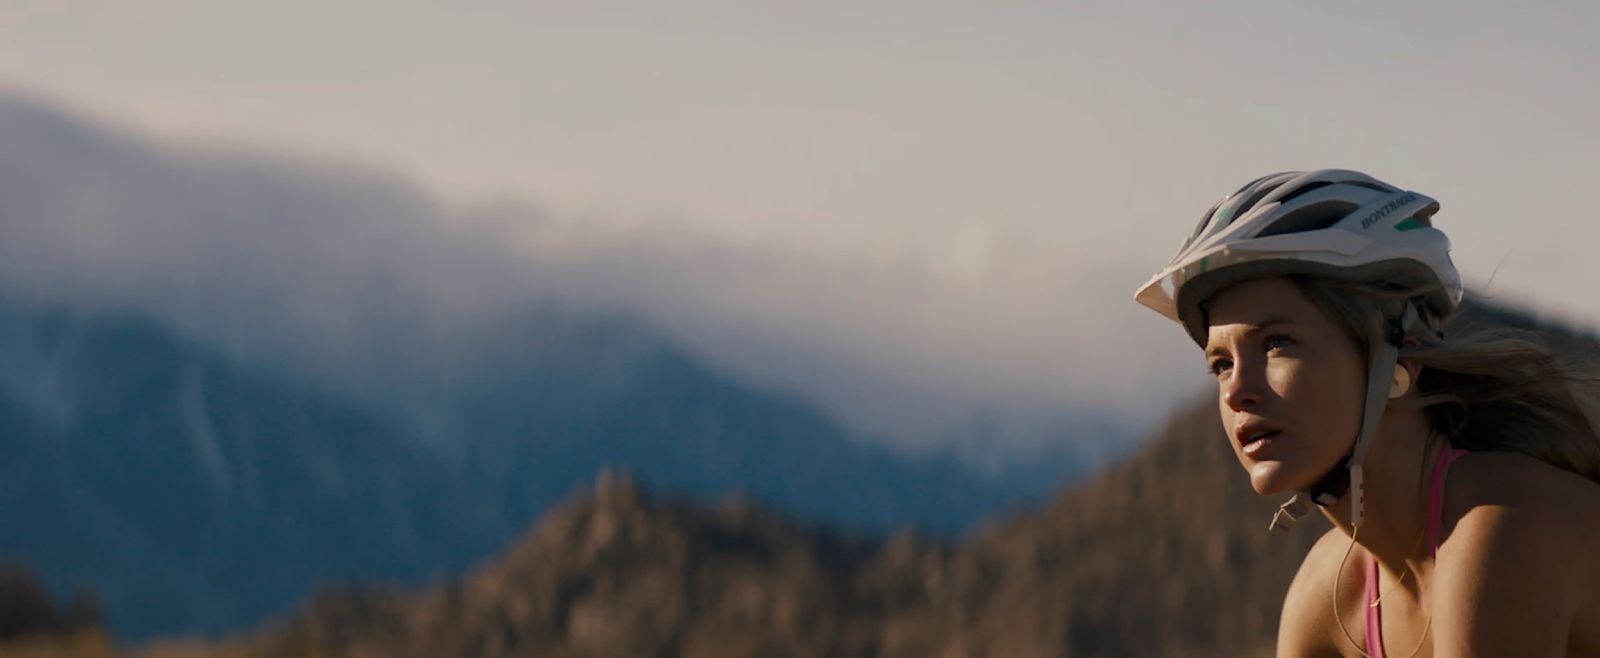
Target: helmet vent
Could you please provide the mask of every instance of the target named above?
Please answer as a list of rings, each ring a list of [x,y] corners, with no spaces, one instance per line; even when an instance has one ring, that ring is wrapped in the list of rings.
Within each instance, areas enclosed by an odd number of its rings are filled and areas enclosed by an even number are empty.
[[[1288,193],[1277,201],[1286,204],[1301,196],[1313,191],[1332,184],[1326,181],[1319,181],[1306,184]]]
[[[1261,237],[1326,229],[1336,224],[1357,209],[1357,205],[1346,201],[1338,200],[1329,200],[1307,206],[1281,218],[1254,236]]]
[[[1266,186],[1262,189],[1258,190],[1237,207],[1236,217],[1247,213],[1254,209],[1257,204],[1264,198],[1277,189],[1277,186]]]

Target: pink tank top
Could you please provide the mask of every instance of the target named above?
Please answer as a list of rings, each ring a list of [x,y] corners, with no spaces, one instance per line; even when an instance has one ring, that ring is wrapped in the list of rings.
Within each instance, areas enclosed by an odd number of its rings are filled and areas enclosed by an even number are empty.
[[[1431,476],[1429,488],[1428,519],[1428,529],[1430,544],[1435,555],[1438,548],[1444,489],[1449,468],[1458,458],[1468,451],[1446,446],[1438,454]],[[1379,600],[1379,578],[1377,561],[1369,558],[1367,565],[1365,584],[1365,597],[1368,604],[1366,610],[1366,653],[1373,658],[1386,658],[1383,647],[1381,623],[1381,604]]]

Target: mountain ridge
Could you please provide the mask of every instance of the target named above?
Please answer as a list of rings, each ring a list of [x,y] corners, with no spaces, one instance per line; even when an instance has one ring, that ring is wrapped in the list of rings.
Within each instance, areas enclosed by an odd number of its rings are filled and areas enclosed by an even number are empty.
[[[289,372],[239,360],[138,314],[102,312],[0,298],[0,428],[14,459],[0,467],[0,555],[34,564],[57,592],[85,586],[100,593],[113,631],[129,640],[178,633],[218,634],[260,621],[302,599],[314,583],[391,581],[410,585],[460,570],[515,536],[550,505],[604,466],[631,468],[655,488],[708,500],[735,490],[792,513],[873,535],[903,523],[919,523],[947,533],[1028,496],[1028,487],[981,477],[954,456],[902,456],[855,438],[803,403],[748,390],[639,330],[611,320],[567,320],[570,329],[530,326],[567,339],[547,341],[527,357],[508,355],[487,378],[469,372],[443,406],[464,419],[458,455],[440,454],[411,439],[396,420]],[[594,370],[583,354],[607,354],[614,365]]]
[[[632,478],[603,473],[592,487],[580,489],[506,549],[459,576],[423,589],[361,588],[326,591],[292,615],[195,654],[246,657],[310,655],[359,656],[805,656],[1185,656],[1270,655],[1276,605],[1300,558],[1322,529],[1312,520],[1285,537],[1268,536],[1264,527],[1273,502],[1254,495],[1244,484],[1211,405],[1197,403],[1176,414],[1146,451],[1089,484],[1064,491],[1050,507],[995,522],[957,544],[904,531],[885,540],[865,540],[792,521],[742,500],[710,506],[644,493]],[[1175,507],[1152,492],[1147,481],[1182,463],[1194,492]],[[1237,515],[1213,528],[1203,515],[1221,510]],[[1148,547],[1147,561],[1128,555],[1130,544]],[[170,647],[151,646],[147,658],[163,658]],[[1127,520],[1142,515],[1149,523],[1131,527]]]

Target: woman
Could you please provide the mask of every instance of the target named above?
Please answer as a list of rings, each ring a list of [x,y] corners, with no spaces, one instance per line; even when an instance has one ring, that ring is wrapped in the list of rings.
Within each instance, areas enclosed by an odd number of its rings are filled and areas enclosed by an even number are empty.
[[[1278,643],[1280,656],[1407,656],[1600,656],[1600,380],[1572,354],[1549,352],[1534,340],[1501,330],[1446,336],[1439,329],[1458,309],[1462,290],[1445,235],[1431,225],[1438,202],[1350,170],[1277,173],[1251,182],[1213,207],[1168,266],[1137,293],[1138,301],[1182,324],[1202,349],[1218,383],[1220,415],[1253,488],[1262,495],[1296,492],[1271,524],[1282,528],[1315,504],[1334,525],[1308,553],[1285,599]]]

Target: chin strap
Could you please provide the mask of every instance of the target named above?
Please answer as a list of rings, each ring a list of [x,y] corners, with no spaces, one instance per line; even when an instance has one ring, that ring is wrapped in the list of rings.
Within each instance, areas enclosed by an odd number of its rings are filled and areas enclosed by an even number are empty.
[[[1420,318],[1414,304],[1408,301],[1401,316],[1386,322],[1384,340],[1373,351],[1369,364],[1364,411],[1356,440],[1350,452],[1331,470],[1310,487],[1298,492],[1279,508],[1269,525],[1269,531],[1288,531],[1300,517],[1310,512],[1312,503],[1328,508],[1350,491],[1351,512],[1350,517],[1352,526],[1360,527],[1362,512],[1362,486],[1364,458],[1370,446],[1370,438],[1375,432],[1388,401],[1388,383],[1398,362],[1398,354],[1407,332]]]

